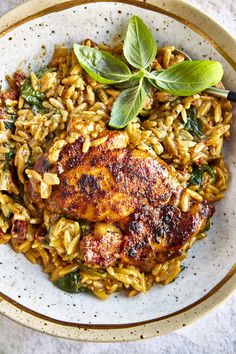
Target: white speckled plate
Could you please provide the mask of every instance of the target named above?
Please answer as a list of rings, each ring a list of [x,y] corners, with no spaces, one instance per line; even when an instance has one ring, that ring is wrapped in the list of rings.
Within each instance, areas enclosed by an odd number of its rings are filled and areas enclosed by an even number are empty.
[[[73,295],[67,294],[54,287],[38,266],[32,265],[22,254],[16,254],[7,246],[0,246],[0,311],[15,320],[29,327],[51,334],[74,339],[93,341],[111,341],[134,340],[153,336],[175,330],[198,318],[218,304],[234,290],[236,279],[235,269],[236,233],[236,141],[233,137],[226,146],[225,153],[231,176],[228,191],[224,199],[217,206],[212,227],[207,238],[194,246],[185,262],[186,268],[178,279],[167,286],[156,286],[149,292],[133,298],[128,298],[121,295],[113,295],[106,303],[85,294]],[[55,44],[64,44],[68,46],[89,37],[95,41],[112,43],[121,39],[130,17],[134,14],[139,15],[149,26],[160,45],[169,43],[185,50],[194,58],[210,58],[221,61],[225,71],[224,82],[227,87],[236,89],[236,43],[226,32],[210,19],[184,2],[172,0],[151,1],[152,5],[141,2],[92,2],[53,0],[34,0],[24,4],[4,16],[0,23],[0,57],[1,79],[8,73],[14,71],[18,66],[38,68],[49,60]],[[232,137],[236,135],[236,123],[232,129]]]

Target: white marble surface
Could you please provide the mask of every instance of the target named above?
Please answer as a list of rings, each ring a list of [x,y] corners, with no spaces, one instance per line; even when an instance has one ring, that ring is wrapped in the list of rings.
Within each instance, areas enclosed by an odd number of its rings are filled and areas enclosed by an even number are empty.
[[[187,353],[196,354],[208,353],[211,354],[232,354],[236,353],[236,295],[234,295],[212,313],[202,319],[194,324],[171,334],[149,340],[145,340],[141,342],[120,344],[100,344],[73,342],[52,337],[39,333],[33,331],[15,323],[0,315],[0,354],[62,354],[72,354],[76,353],[87,354],[119,354],[125,352],[129,354],[135,353],[150,354],[158,353],[183,354]],[[208,1],[202,0],[188,0],[188,2],[199,8],[216,19],[230,32],[236,36],[236,0],[212,0]],[[23,2],[23,0],[0,0],[0,14]]]

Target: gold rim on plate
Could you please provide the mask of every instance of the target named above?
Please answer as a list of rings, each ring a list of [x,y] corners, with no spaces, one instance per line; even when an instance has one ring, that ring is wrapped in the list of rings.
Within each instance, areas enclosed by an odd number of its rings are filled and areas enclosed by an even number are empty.
[[[70,339],[85,341],[107,342],[130,341],[147,338],[171,332],[189,324],[198,319],[217,306],[231,294],[236,288],[236,263],[229,271],[225,277],[204,296],[198,300],[176,312],[161,317],[135,323],[117,324],[97,324],[97,325],[68,322],[57,320],[41,314],[30,309],[18,303],[6,295],[0,292],[0,312],[13,320],[30,328],[49,334]],[[177,20],[185,25],[206,39],[225,59],[236,71],[236,40],[222,28],[213,20],[195,8],[181,0],[167,0],[161,3],[157,0],[141,1],[121,0],[117,2],[136,6],[156,12],[164,14]],[[47,0],[30,0],[7,13],[1,18],[0,29],[0,38],[13,29],[24,23],[47,14],[60,11],[83,4],[96,2],[92,0],[50,0],[50,7]],[[100,0],[97,2],[113,2],[110,0]],[[214,33],[214,39],[210,36],[206,33]]]

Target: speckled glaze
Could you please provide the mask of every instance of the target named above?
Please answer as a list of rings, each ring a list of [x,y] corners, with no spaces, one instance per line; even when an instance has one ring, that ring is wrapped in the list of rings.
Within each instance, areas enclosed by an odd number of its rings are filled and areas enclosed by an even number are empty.
[[[16,254],[7,246],[0,246],[0,312],[25,325],[44,332],[67,338],[91,341],[112,341],[135,340],[169,332],[186,325],[204,314],[225,299],[235,288],[236,278],[234,265],[235,261],[236,241],[235,235],[236,223],[236,142],[231,138],[225,147],[225,154],[231,176],[229,188],[223,201],[217,204],[217,211],[213,219],[213,226],[208,234],[208,238],[196,244],[191,250],[185,263],[186,268],[175,282],[165,286],[156,286],[149,292],[133,298],[127,298],[123,294],[113,295],[106,303],[84,294],[72,295],[60,291],[49,282],[47,275],[42,272],[39,266],[33,266],[22,254]],[[186,51],[194,58],[211,58],[222,62],[225,72],[224,83],[227,87],[235,89],[236,76],[235,72],[236,60],[236,43],[227,33],[207,17],[183,2],[170,0],[164,2],[152,1],[150,6],[141,2],[129,3],[100,2],[83,4],[79,1],[50,0],[50,9],[47,0],[31,1],[12,11],[3,17],[0,24],[0,54],[1,80],[6,73],[11,73],[19,66],[24,69],[36,69],[48,62],[56,43],[69,46],[88,37],[98,42],[115,43],[122,40],[129,18],[134,14],[141,16],[151,29],[159,45],[172,44]],[[236,123],[232,129],[232,136],[236,135]],[[210,37],[211,42],[203,32]]]

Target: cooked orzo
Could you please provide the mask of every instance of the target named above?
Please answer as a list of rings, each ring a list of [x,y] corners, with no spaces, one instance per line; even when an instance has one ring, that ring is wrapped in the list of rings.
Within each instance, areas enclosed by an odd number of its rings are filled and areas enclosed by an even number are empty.
[[[68,292],[87,291],[104,300],[111,294],[125,288],[129,296],[148,291],[156,283],[167,284],[173,281],[183,269],[182,262],[194,242],[205,237],[210,217],[213,213],[213,203],[222,198],[227,187],[228,173],[222,154],[223,140],[229,137],[232,109],[229,101],[211,96],[204,92],[186,96],[177,96],[152,86],[149,90],[141,111],[121,129],[117,130],[108,125],[114,103],[125,88],[120,84],[109,84],[98,82],[89,75],[78,60],[73,49],[57,47],[47,67],[28,76],[20,70],[6,77],[10,86],[9,90],[0,92],[0,244],[10,243],[15,252],[21,252],[33,263],[40,264],[56,286]],[[162,72],[178,63],[185,61],[185,57],[175,53],[175,46],[167,46],[158,49],[149,69]],[[82,45],[109,53],[122,59],[123,46],[111,47],[104,44],[97,45],[91,40],[86,40]]]

